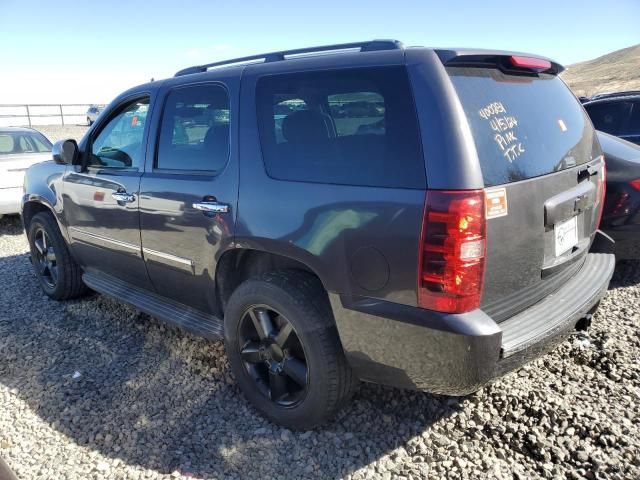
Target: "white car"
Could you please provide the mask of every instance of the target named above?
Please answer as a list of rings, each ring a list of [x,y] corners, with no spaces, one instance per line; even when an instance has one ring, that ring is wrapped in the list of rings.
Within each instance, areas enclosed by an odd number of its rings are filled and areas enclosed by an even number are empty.
[[[16,214],[20,212],[20,207],[23,190],[24,173],[33,164],[52,158],[51,154],[52,144],[43,134],[31,128],[11,127],[1,127],[0,132],[0,218],[5,214]]]

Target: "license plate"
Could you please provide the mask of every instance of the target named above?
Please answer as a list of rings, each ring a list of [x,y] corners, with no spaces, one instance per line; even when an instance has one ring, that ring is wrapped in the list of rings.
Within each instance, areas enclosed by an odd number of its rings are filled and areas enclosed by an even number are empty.
[[[559,256],[576,246],[578,242],[577,221],[577,217],[572,217],[571,219],[557,223],[554,228],[555,234],[555,255]]]

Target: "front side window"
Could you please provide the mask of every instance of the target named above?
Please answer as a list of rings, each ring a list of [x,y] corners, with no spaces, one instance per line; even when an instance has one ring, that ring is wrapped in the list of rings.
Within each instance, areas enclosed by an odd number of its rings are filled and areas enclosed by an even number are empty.
[[[257,92],[258,124],[266,171],[273,179],[349,185],[410,188],[424,188],[426,180],[415,108],[407,75],[404,67],[381,67],[265,76],[258,81]]]
[[[143,136],[149,104],[149,99],[145,98],[133,102],[127,105],[107,123],[93,140],[88,161],[89,166],[104,168],[138,168],[143,162]]]
[[[229,99],[226,89],[219,85],[209,84],[177,88],[170,92],[166,101],[162,121],[155,167],[162,170],[221,171],[226,164],[229,153],[229,136],[230,116]]]

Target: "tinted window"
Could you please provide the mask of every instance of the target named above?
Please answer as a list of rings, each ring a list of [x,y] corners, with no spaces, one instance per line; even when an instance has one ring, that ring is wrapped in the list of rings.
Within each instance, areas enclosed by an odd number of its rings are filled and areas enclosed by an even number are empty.
[[[282,127],[283,121],[287,116],[296,112],[309,109],[305,101],[300,98],[292,97],[289,95],[283,95],[275,94],[273,98],[275,103],[273,113],[274,113],[275,131],[276,141],[278,144],[287,142],[282,132]]]
[[[89,165],[105,168],[136,168],[142,164],[142,145],[144,129],[150,99],[138,100],[124,106],[99,132],[94,138],[90,152]]]
[[[598,130],[615,135],[619,134],[622,127],[628,117],[632,104],[629,102],[612,102],[608,103],[597,103],[584,106],[593,122],[594,127]]]
[[[325,183],[392,187],[425,188],[425,175],[416,116],[407,75],[402,67],[384,68],[313,72],[263,77],[257,87],[259,129],[267,174],[276,179]]]
[[[595,135],[592,127],[579,103],[563,82],[555,76],[543,74],[536,76],[508,75],[496,69],[470,68],[457,67],[447,69],[461,102],[473,135],[486,186],[509,183],[547,174],[590,161],[592,157]]]
[[[174,170],[219,171],[225,166],[229,152],[229,135],[230,115],[228,94],[221,85],[199,85],[179,88],[171,91],[167,98],[163,115],[156,162],[156,168]]]
[[[622,130],[621,135],[640,135],[640,102],[634,102],[630,116],[628,121],[626,125]]]
[[[379,94],[375,92],[353,92],[353,93],[330,95],[328,98],[329,107],[335,122],[337,136],[343,136],[365,134],[370,133],[384,135],[385,131],[384,125],[385,111],[384,98]]]

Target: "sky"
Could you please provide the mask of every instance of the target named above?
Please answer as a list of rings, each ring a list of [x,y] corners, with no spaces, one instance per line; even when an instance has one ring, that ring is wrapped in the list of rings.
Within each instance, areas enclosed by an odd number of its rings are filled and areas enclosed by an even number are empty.
[[[549,57],[565,65],[594,58],[609,52],[640,43],[640,0],[579,1],[573,0],[439,0],[350,1],[326,0],[311,2],[282,0],[265,2],[251,0],[231,1],[156,0],[149,2],[134,0],[80,1],[0,0],[0,103],[107,103],[126,88],[151,80],[165,78],[187,66],[257,53],[302,47],[380,38],[396,38],[408,45],[491,48],[530,52]]]

